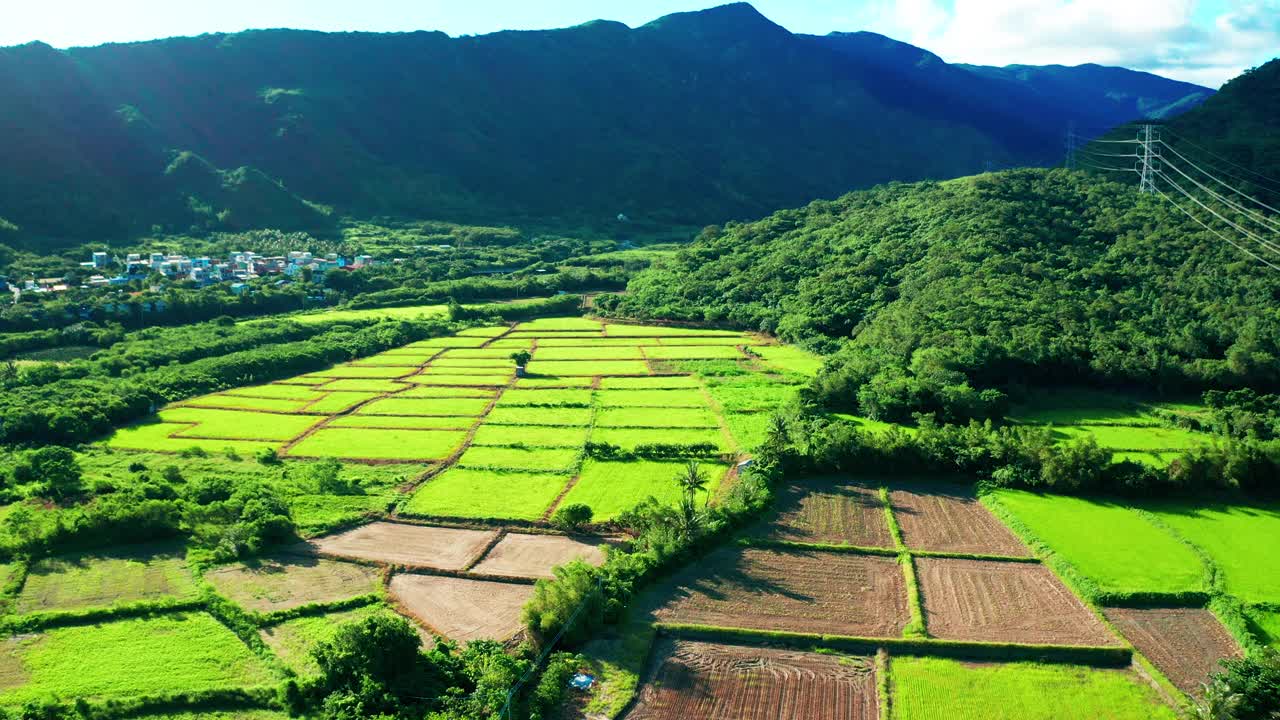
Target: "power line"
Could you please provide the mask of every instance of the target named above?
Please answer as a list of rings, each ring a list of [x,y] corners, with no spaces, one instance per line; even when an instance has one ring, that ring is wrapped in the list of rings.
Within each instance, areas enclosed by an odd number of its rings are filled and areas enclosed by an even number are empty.
[[[1238,244],[1226,236],[1214,229],[1187,210],[1179,205],[1166,194],[1156,186],[1155,191],[1168,202],[1183,213],[1206,229],[1225,241],[1251,257],[1280,272],[1280,267],[1257,255],[1248,249]]]
[[[1233,228],[1242,233],[1259,244],[1274,252],[1280,253],[1280,249],[1233,222],[1205,204],[1188,191],[1182,188],[1161,171],[1157,171],[1157,175],[1162,178],[1185,196]]]
[[[1276,231],[1278,228],[1265,218],[1256,217],[1247,209],[1230,199],[1220,194],[1188,175],[1175,165],[1166,161],[1165,165],[1178,173],[1202,190],[1221,202],[1243,214],[1247,217],[1259,223],[1269,231]]]
[[[1161,144],[1172,152],[1178,157],[1200,172],[1224,187],[1256,204],[1273,212],[1280,214],[1280,210],[1272,207],[1235,188],[1206,171],[1184,156],[1166,142],[1161,140]]]
[[[1275,185],[1280,189],[1280,180],[1276,180],[1230,160],[1207,149],[1195,143],[1181,134],[1170,129],[1166,128],[1171,134],[1195,148],[1236,168]]]

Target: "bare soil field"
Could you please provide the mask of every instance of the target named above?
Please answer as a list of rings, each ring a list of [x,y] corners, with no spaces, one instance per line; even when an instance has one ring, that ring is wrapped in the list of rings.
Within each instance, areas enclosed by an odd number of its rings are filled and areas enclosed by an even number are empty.
[[[628,720],[873,720],[879,716],[874,666],[868,659],[847,659],[835,656],[776,649],[722,645],[698,642],[663,640],[655,650],[655,662],[633,708],[624,717]]]
[[[918,550],[1027,557],[1031,555],[1030,550],[1019,540],[966,489],[935,484],[912,484],[891,490],[890,501],[907,547]]]
[[[655,618],[664,622],[800,632],[825,633],[867,637],[900,637],[909,615],[903,573],[894,558],[837,553],[728,547],[716,551],[678,574],[659,595]]]
[[[306,556],[281,556],[277,558],[264,558],[245,563],[238,563],[206,572],[205,577],[220,593],[248,610],[260,612],[274,612],[312,603],[333,602],[376,592],[379,580],[379,570],[370,566]]]
[[[593,565],[602,565],[605,559],[605,543],[597,540],[585,541],[563,536],[523,534],[512,533],[504,536],[472,571],[477,574],[516,577],[539,578],[554,578],[552,568],[580,558]]]
[[[375,522],[345,532],[311,541],[310,545],[322,554],[338,557],[354,558],[384,563],[435,568],[443,570],[461,570],[473,562],[496,536],[496,531],[485,531],[421,526],[399,523]]]
[[[933,558],[916,558],[916,565],[927,632],[940,639],[1035,644],[1110,646],[1121,644],[1097,617],[1058,580],[1048,568],[1037,564]]]
[[[794,483],[779,491],[777,509],[773,518],[761,529],[770,538],[787,541],[892,548],[893,544],[877,489],[858,485],[841,478],[810,478]]]
[[[1197,694],[1210,674],[1219,670],[1219,660],[1241,657],[1241,649],[1210,610],[1195,608],[1157,608],[1127,609],[1107,609],[1105,613],[1127,639],[1163,673],[1177,687],[1184,692]]]
[[[507,640],[521,630],[521,610],[533,593],[533,585],[485,581],[441,576],[400,573],[391,578],[390,591],[402,610],[432,630],[448,638],[463,642],[479,639]]]

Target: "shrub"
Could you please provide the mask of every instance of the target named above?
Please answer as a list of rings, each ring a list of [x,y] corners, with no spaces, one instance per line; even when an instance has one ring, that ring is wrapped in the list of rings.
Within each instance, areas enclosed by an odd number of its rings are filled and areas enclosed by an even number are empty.
[[[563,506],[557,510],[551,519],[553,525],[567,531],[575,531],[590,522],[593,516],[592,508],[584,504],[576,503]]]
[[[26,453],[13,468],[13,478],[17,483],[29,485],[32,495],[56,501],[62,501],[79,494],[83,492],[82,471],[72,451],[64,447],[47,446]]]

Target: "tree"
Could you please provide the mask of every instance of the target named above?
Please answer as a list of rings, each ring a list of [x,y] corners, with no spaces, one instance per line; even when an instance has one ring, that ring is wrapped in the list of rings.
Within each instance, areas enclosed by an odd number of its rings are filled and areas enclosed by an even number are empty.
[[[575,531],[591,521],[593,514],[592,509],[587,505],[579,503],[564,506],[558,509],[551,519],[552,524],[567,531]]]
[[[701,533],[703,517],[697,502],[697,493],[705,492],[709,479],[707,475],[696,461],[689,461],[683,469],[676,475],[675,479],[682,492],[678,507],[679,511],[680,531],[685,538],[691,538]]]
[[[83,492],[82,471],[72,451],[67,448],[58,446],[47,446],[26,453],[13,470],[13,476],[16,483],[29,485],[33,495],[60,502]]]
[[[516,352],[511,353],[509,357],[518,367],[524,367],[530,360],[532,356],[530,352],[526,350],[521,350]]]
[[[318,643],[311,652],[321,671],[321,686],[327,693],[324,703],[325,716],[333,718],[356,718],[382,715],[399,716],[413,701],[413,696],[432,697],[441,685],[432,665],[421,651],[421,639],[406,619],[388,614],[377,614],[359,621],[341,625],[329,640]]]
[[[358,484],[341,476],[343,466],[337,459],[329,458],[310,465],[305,471],[307,480],[319,494],[328,494],[345,495],[358,494],[360,489]]]

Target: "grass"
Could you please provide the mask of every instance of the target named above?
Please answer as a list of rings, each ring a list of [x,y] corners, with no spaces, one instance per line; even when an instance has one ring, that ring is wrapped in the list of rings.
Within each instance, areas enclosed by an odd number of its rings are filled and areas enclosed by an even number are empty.
[[[604,347],[584,346],[582,347],[540,347],[534,354],[535,359],[541,361],[611,360],[643,360],[644,356],[638,346],[608,346]]]
[[[468,328],[458,332],[456,335],[462,337],[475,337],[492,338],[497,337],[507,332],[510,328],[504,325],[498,326],[489,326]]]
[[[318,312],[247,321],[246,324],[257,324],[270,322],[289,321],[307,324],[336,324],[355,321],[359,322],[374,321],[386,318],[403,320],[418,319],[443,315],[447,309],[444,305],[418,305],[420,306],[397,307],[370,309],[337,309]]]
[[[337,428],[359,428],[440,429],[467,429],[479,421],[475,416],[450,417],[432,416],[399,416],[354,414],[335,418],[330,421],[326,427]]]
[[[664,347],[685,346],[738,346],[750,344],[754,341],[748,336],[726,336],[722,337],[708,336],[694,336],[692,337],[665,337],[658,340],[657,344]]]
[[[477,348],[488,342],[488,338],[478,337],[463,337],[453,336],[434,338],[415,342],[405,346],[405,348],[418,349],[468,348]]]
[[[54,695],[65,698],[112,698],[262,685],[274,681],[262,662],[230,631],[206,613],[185,613],[99,624],[57,628],[37,635],[10,638],[0,660],[0,703],[13,705]]]
[[[892,719],[897,720],[932,720],[943,716],[978,720],[1118,720],[1175,720],[1173,711],[1162,704],[1155,690],[1126,671],[1096,669],[1066,665],[1030,663],[1026,662],[978,665],[937,658],[895,657],[890,662]]]
[[[691,336],[710,337],[746,337],[739,333],[731,331],[701,329],[695,328],[651,326],[611,323],[606,326],[606,335],[612,337],[687,337]]]
[[[703,408],[707,406],[706,398],[700,390],[672,389],[668,390],[626,390],[602,391],[597,396],[597,403],[604,407],[651,407],[674,408]]]
[[[515,426],[483,424],[476,431],[472,441],[472,446],[517,447],[568,447],[579,448],[587,441],[587,427],[521,425]]]
[[[328,377],[344,379],[388,379],[400,377],[413,371],[413,367],[391,367],[369,366],[337,365],[327,370],[310,373],[314,377]]]
[[[1274,649],[1280,652],[1280,612],[1262,609],[1250,609],[1247,613],[1252,628],[1260,641]]]
[[[415,385],[395,395],[399,398],[480,398],[492,399],[496,394],[496,390],[492,388],[462,387],[449,387],[425,385]]]
[[[512,352],[522,349],[527,350],[533,350],[532,341],[527,338],[501,338],[491,342],[485,349],[505,350],[508,355]]]
[[[1198,415],[1206,409],[1197,403],[1158,402],[1127,394],[1080,387],[1061,387],[1049,389],[1036,389],[1010,410],[1009,417],[1012,421],[1035,424],[1076,425],[1112,424],[1117,425],[1157,425],[1161,422],[1152,410],[1160,409],[1188,415]]]
[[[439,365],[434,364],[423,369],[418,375],[428,378],[440,375],[448,376],[461,375],[484,376],[501,376],[508,379],[514,372],[514,365],[509,362],[482,360],[473,360],[469,361],[463,360],[459,364]],[[474,363],[492,363],[489,365],[478,365]]]
[[[1054,427],[1055,436],[1065,440],[1071,440],[1088,435],[1093,437],[1101,447],[1129,451],[1141,451],[1184,450],[1200,445],[1208,445],[1212,440],[1212,436],[1176,428],[1093,425]]]
[[[730,359],[739,359],[743,357],[742,353],[735,347],[731,346],[657,346],[646,348],[644,352],[649,359],[664,360]]]
[[[626,407],[628,408],[609,408],[601,410],[596,417],[596,425],[600,427],[642,427],[665,428],[713,428],[718,426],[715,416],[708,409],[676,408]]]
[[[307,412],[329,414],[335,414],[344,412],[362,403],[378,397],[381,393],[369,392],[336,391],[330,393],[307,407]]]
[[[632,375],[649,375],[648,365],[644,361],[634,360],[567,361],[550,361],[532,360],[527,367],[527,372],[531,375],[556,376]]]
[[[348,367],[371,367],[400,368],[403,373],[412,372],[427,361],[428,357],[400,354],[395,355],[376,355],[348,362]]]
[[[544,335],[538,338],[538,349],[562,347],[587,347],[594,348],[617,347],[631,347],[656,345],[660,342],[655,338],[612,338],[597,336],[568,336],[560,333],[559,335]]]
[[[538,407],[499,407],[494,408],[485,418],[485,424],[514,425],[548,425],[587,426],[591,420],[591,412],[589,408],[556,407],[552,408]]]
[[[511,378],[511,373],[505,374],[486,374],[482,375],[476,374],[472,375],[464,374],[426,374],[411,376],[405,379],[408,382],[419,384],[442,386],[462,386],[493,387],[507,385]]]
[[[110,448],[127,450],[154,451],[175,453],[195,448],[211,453],[221,453],[228,450],[251,456],[267,448],[278,447],[278,442],[264,442],[228,440],[205,440],[181,437],[171,437],[172,433],[191,427],[186,424],[167,423],[156,421],[129,426],[118,430],[106,439],[105,445]]]
[[[740,447],[745,450],[750,450],[758,446],[766,440],[771,416],[767,413],[726,413],[724,419],[731,433]]]
[[[659,443],[676,444],[686,444],[711,443],[721,452],[727,452],[729,448],[721,432],[717,429],[682,429],[678,430],[643,428],[595,428],[591,436],[592,442],[613,444],[627,450],[634,450],[638,445]]]
[[[1280,602],[1280,555],[1274,551],[1276,538],[1280,538],[1280,505],[1232,505],[1196,506],[1178,503],[1143,504],[1179,534],[1205,551],[1220,570],[1226,592],[1249,603]],[[1146,557],[1135,557],[1134,564],[1147,563]]]
[[[514,367],[514,363],[510,359],[490,358],[477,358],[443,357],[432,360],[430,368],[472,368],[483,369],[496,372],[506,370]]]
[[[293,447],[290,454],[296,456],[408,460],[433,459],[442,459],[453,453],[465,439],[466,432],[392,429],[328,428],[322,428]]]
[[[403,512],[410,515],[531,520],[539,519],[569,481],[569,476],[564,474],[484,471],[459,468],[450,468],[421,485],[403,507]]]
[[[593,378],[581,376],[575,377],[528,377],[517,379],[515,389],[560,388],[590,388],[593,384]]]
[[[78,556],[61,556],[42,559],[32,564],[16,604],[18,613],[76,610],[171,598],[189,599],[197,595],[197,587],[184,560],[181,547],[153,545],[115,548]]]
[[[516,331],[569,331],[584,330],[599,331],[603,325],[601,321],[578,317],[551,317],[549,318],[539,318],[521,323],[515,327]]]
[[[260,613],[284,611],[316,603],[342,602],[377,593],[381,589],[380,570],[364,565],[299,555],[291,557],[282,555],[272,558],[257,558],[208,570],[204,577],[219,593],[247,610]]]
[[[594,638],[583,647],[581,652],[597,681],[590,693],[590,699],[585,710],[588,717],[601,717],[616,718],[626,709],[635,694],[657,630],[649,623],[633,619],[615,626],[606,626],[602,634]]]
[[[310,397],[305,399],[289,399],[250,397],[222,393],[194,398],[183,402],[182,407],[205,407],[284,412],[286,413],[300,411],[311,401],[320,398],[319,394],[312,392]]]
[[[595,521],[609,520],[651,496],[668,505],[673,505],[680,499],[681,491],[674,478],[685,468],[684,463],[651,461],[613,462],[588,459],[583,465],[577,482],[561,502],[561,506],[577,503],[582,503],[592,507]],[[702,467],[709,477],[708,496],[713,496],[725,472],[724,466],[705,462]]]
[[[753,384],[713,384],[708,388],[711,394],[726,412],[759,411],[770,411],[779,408],[795,397],[798,387],[777,383]]]
[[[569,472],[577,463],[579,452],[573,449],[544,448],[530,449],[511,447],[475,446],[467,449],[459,459],[457,465],[461,467],[476,469],[494,469],[539,472]]]
[[[306,400],[313,400],[318,397],[317,391],[308,387],[292,385],[269,384],[232,389],[224,391],[221,395],[231,395],[249,397]]]
[[[453,349],[444,351],[437,359],[442,360],[449,359],[453,360],[460,359],[496,359],[510,363],[510,355],[515,351],[503,348],[486,347],[474,349]]]
[[[329,380],[326,378],[302,376],[299,376],[276,381],[276,384],[307,386],[315,386],[324,384]]]
[[[286,441],[299,435],[321,420],[317,416],[287,415],[198,408],[179,407],[161,411],[157,417],[163,422],[195,423],[194,427],[178,431],[175,435],[179,437],[189,436],[222,439],[245,440]]]
[[[318,643],[331,639],[343,624],[358,621],[378,614],[391,614],[391,610],[382,605],[374,604],[346,611],[297,618],[265,628],[260,631],[262,639],[280,659],[285,666],[301,677],[311,677],[319,674],[319,667],[310,652]]]
[[[403,383],[389,380],[373,379],[337,379],[323,384],[319,389],[327,391],[350,391],[375,393],[394,392],[407,386]]]
[[[592,399],[592,391],[588,389],[530,389],[518,388],[505,391],[498,403],[499,406],[574,406],[585,407],[590,406]]]
[[[696,378],[686,375],[670,375],[668,376],[636,377],[606,377],[601,379],[600,389],[611,390],[646,390],[696,388],[701,387]]]
[[[766,365],[781,371],[809,377],[816,376],[823,366],[824,359],[820,356],[797,347],[786,345],[768,345],[752,347],[752,351],[761,357]]]
[[[485,398],[408,398],[392,397],[376,400],[359,408],[356,414],[375,415],[411,415],[464,416],[475,417],[481,415],[492,400]]]
[[[1127,507],[1107,501],[1065,496],[1045,495],[1015,490],[995,491],[996,500],[1023,523],[1057,554],[1098,585],[1103,591],[1119,593],[1142,592],[1174,593],[1206,590],[1202,563],[1193,550]]]

